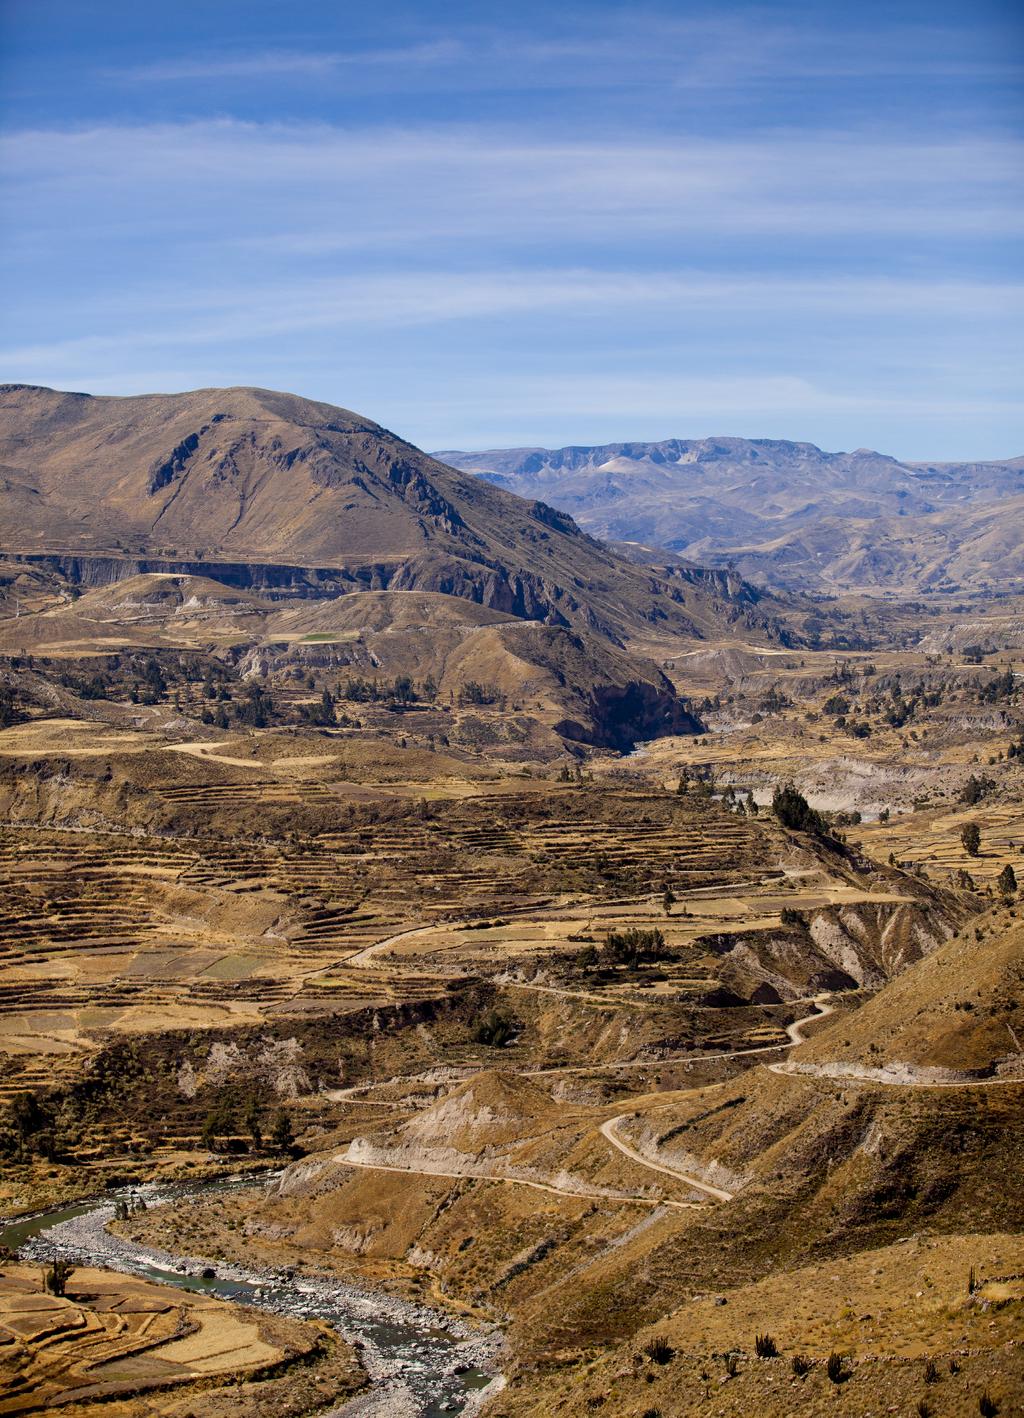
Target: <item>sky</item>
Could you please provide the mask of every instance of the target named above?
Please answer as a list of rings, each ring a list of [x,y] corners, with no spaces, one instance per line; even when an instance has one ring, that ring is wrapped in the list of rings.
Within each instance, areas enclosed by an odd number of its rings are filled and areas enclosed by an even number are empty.
[[[873,447],[906,459],[993,458],[1024,454],[1024,268],[1024,9],[1014,0],[819,0],[707,4],[351,3],[347,0],[0,0],[0,379],[112,395],[244,384],[281,388],[359,411],[428,449],[579,444],[721,435],[805,439],[830,449]]]

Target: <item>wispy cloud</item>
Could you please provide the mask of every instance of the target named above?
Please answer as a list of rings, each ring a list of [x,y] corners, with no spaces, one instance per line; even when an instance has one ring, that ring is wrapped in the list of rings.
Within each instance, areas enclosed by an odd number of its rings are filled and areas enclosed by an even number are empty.
[[[324,75],[352,68],[391,66],[398,68],[445,65],[459,61],[465,54],[465,46],[455,38],[389,48],[338,50],[270,50],[205,58],[185,57],[144,64],[104,69],[103,77],[127,83],[239,80]]]
[[[731,233],[751,241],[761,234],[798,234],[804,240],[859,232],[877,240],[905,233],[923,244],[946,235],[987,235],[1019,226],[1024,210],[1020,180],[1024,143],[1001,135],[895,141],[889,135],[843,132],[617,142],[575,141],[485,127],[404,130],[341,128],[325,125],[251,124],[224,120],[212,122],[21,132],[0,140],[0,164],[23,202],[75,206],[77,221],[120,228],[161,221],[197,240],[216,235],[309,255],[389,244],[421,247],[429,239],[514,241],[569,240],[578,248],[610,234],[630,241],[673,233]]]
[[[1011,56],[965,44],[964,31],[934,24],[890,23],[880,45],[878,26],[852,17],[838,25],[833,16],[795,18],[757,6],[734,6],[728,11],[679,14],[594,9],[574,30],[551,34],[517,21],[513,13],[503,25],[451,21],[442,37],[377,47],[246,49],[200,58],[191,53],[141,64],[105,67],[103,77],[124,84],[180,84],[344,76],[398,89],[411,83],[431,86],[439,79],[453,89],[519,91],[557,87],[611,89],[662,84],[678,89],[738,90],[740,85],[781,86],[812,81],[853,82],[911,74],[934,81],[964,78],[1010,80],[1021,75],[1023,66]]]
[[[122,348],[127,338],[135,348],[207,343],[323,331],[358,334],[371,329],[399,329],[535,315],[577,319],[641,317],[652,330],[696,320],[743,318],[753,335],[787,321],[817,319],[848,326],[895,318],[946,326],[952,320],[965,326],[997,319],[1009,325],[1024,323],[1024,282],[886,278],[729,276],[711,272],[652,271],[642,274],[565,268],[531,271],[509,269],[480,272],[422,271],[312,279],[297,277],[264,284],[257,293],[242,287],[194,287],[185,298],[177,287],[156,285],[71,302],[66,311],[72,323],[89,326],[100,317],[117,328],[107,335],[25,343],[0,350],[0,359],[10,368],[66,360],[78,364]]]

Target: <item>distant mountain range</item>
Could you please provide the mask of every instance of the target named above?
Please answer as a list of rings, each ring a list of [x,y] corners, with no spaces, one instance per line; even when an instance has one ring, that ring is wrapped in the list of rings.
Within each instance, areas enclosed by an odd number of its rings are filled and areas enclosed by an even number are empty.
[[[843,590],[992,588],[1019,590],[1024,569],[1024,457],[998,462],[954,463],[905,463],[868,449],[830,454],[809,443],[721,438],[643,443],[436,453],[438,459],[524,497],[542,498],[572,515],[583,528],[604,539],[674,552],[691,562],[732,567],[747,580],[790,589]]]

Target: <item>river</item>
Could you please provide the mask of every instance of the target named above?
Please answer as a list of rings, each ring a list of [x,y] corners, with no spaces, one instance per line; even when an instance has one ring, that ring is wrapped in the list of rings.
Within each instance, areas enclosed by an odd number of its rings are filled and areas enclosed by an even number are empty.
[[[225,1263],[173,1256],[157,1248],[146,1248],[106,1230],[118,1200],[142,1197],[148,1206],[170,1203],[181,1207],[209,1192],[258,1184],[252,1176],[192,1186],[151,1186],[115,1193],[0,1225],[0,1242],[28,1260],[48,1260],[58,1255],[73,1261],[138,1275],[178,1288],[220,1296],[227,1300],[302,1319],[317,1318],[333,1326],[347,1341],[361,1345],[360,1357],[372,1381],[370,1389],[320,1418],[441,1418],[450,1414],[477,1414],[486,1390],[502,1383],[494,1364],[500,1336],[476,1332],[433,1310],[380,1293],[365,1291],[340,1281],[296,1275],[287,1270],[260,1271]],[[203,1278],[203,1269],[215,1271],[213,1278]]]

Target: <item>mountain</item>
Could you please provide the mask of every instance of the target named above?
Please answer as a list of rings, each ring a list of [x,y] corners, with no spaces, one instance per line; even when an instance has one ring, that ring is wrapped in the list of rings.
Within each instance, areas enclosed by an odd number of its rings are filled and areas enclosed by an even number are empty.
[[[772,600],[728,572],[672,564],[659,573],[621,556],[539,499],[526,500],[439,462],[370,420],[348,410],[273,391],[240,387],[128,398],[98,397],[14,384],[0,386],[0,646],[14,656],[107,656],[119,648],[188,649],[230,658],[248,673],[294,678],[315,663],[321,672],[415,677],[454,701],[483,693],[512,712],[488,730],[523,743],[545,734],[549,753],[566,740],[624,749],[638,739],[702,727],[654,660],[704,638],[780,641]]]
[[[749,629],[767,626],[755,592],[734,595],[735,583],[679,571],[666,580],[640,571],[587,535],[567,516],[534,499],[522,499],[440,463],[370,420],[347,410],[272,391],[240,387],[128,398],[96,397],[22,385],[0,386],[0,541],[7,554],[58,568],[84,584],[101,584],[145,571],[189,572],[255,591],[320,595],[356,590],[420,590],[459,596],[520,618],[593,630],[620,642],[653,629],[694,637],[741,619]]]
[[[722,438],[641,443],[437,453],[439,459],[525,497],[543,497],[571,514],[589,532],[614,541],[667,549],[706,565],[731,565],[746,579],[792,588],[836,591],[904,586],[916,589],[1011,586],[1024,572],[1024,539],[1019,535],[1024,509],[1024,458],[959,464],[905,463],[868,449],[830,454],[809,443]]]

